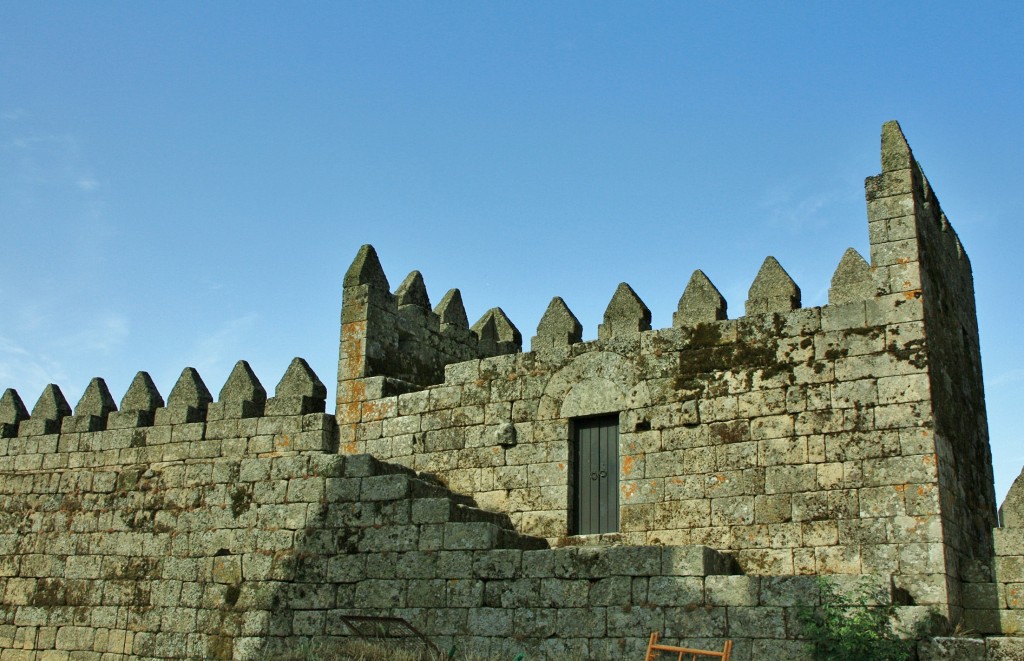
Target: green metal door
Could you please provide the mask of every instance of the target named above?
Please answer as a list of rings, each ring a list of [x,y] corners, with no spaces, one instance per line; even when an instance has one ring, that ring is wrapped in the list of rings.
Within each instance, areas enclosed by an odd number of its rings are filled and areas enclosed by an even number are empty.
[[[618,416],[603,416],[601,417],[580,419],[575,421],[574,461],[575,465],[575,490],[574,517],[576,534],[593,534],[617,532],[619,525],[618,490],[619,457],[618,440]]]

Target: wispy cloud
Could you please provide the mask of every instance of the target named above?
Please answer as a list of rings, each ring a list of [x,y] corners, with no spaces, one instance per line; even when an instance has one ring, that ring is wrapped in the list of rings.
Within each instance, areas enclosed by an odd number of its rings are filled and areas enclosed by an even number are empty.
[[[122,345],[129,335],[129,322],[127,317],[118,313],[109,313],[91,321],[72,334],[61,337],[58,342],[59,346],[71,351],[83,351],[108,353]]]
[[[251,313],[225,321],[211,333],[207,335],[198,342],[194,351],[189,353],[194,357],[193,364],[202,374],[203,370],[214,372],[219,371],[226,366],[232,364],[243,356],[239,355],[243,347],[251,345],[248,339],[259,317],[257,313]]]
[[[32,406],[34,399],[48,383],[56,383],[66,378],[66,372],[60,363],[46,355],[35,355],[17,342],[5,336],[0,336],[0,390],[10,387],[16,388],[28,407]]]
[[[22,108],[13,108],[0,111],[0,118],[6,121],[17,121],[29,116],[26,110]]]
[[[1003,387],[1024,381],[1024,369],[1011,369],[997,373],[990,377],[986,378],[986,387],[993,388]]]
[[[80,190],[87,191],[92,191],[98,188],[100,184],[98,181],[90,176],[83,176],[77,181],[77,185]]]
[[[773,224],[795,231],[824,226],[831,220],[822,212],[841,199],[838,190],[830,190],[806,192],[798,185],[789,184],[775,187],[764,195],[759,205]]]

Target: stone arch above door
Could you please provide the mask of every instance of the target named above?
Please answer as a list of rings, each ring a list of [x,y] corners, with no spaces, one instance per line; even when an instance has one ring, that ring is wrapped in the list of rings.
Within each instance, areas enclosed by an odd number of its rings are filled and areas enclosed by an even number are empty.
[[[599,351],[581,355],[553,375],[544,390],[538,410],[538,419],[576,418],[615,412],[648,405],[650,397],[646,382],[641,381],[637,370],[629,360],[619,354],[606,351]]]

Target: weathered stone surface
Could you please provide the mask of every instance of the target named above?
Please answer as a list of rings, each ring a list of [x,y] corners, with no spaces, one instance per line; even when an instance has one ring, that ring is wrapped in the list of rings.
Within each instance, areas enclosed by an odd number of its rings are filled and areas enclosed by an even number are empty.
[[[604,340],[616,337],[633,335],[651,329],[651,312],[631,287],[626,283],[620,283],[604,313],[604,323],[598,326],[598,338]]]
[[[64,417],[72,414],[71,408],[64,396],[59,387],[54,384],[49,384],[44,389],[33,408],[30,416],[32,419],[49,420],[59,420]]]
[[[74,416],[94,416],[104,418],[110,413],[117,410],[115,403],[104,380],[98,377],[91,380],[82,397],[76,405],[74,411]]]
[[[834,305],[865,300],[873,296],[875,292],[870,266],[858,252],[852,248],[848,248],[844,254],[832,278],[829,294],[829,305]]]
[[[561,297],[556,296],[550,302],[538,325],[537,334],[531,341],[531,349],[535,351],[566,346],[577,343],[582,341],[582,325],[568,307]]]
[[[186,406],[204,410],[208,404],[214,399],[199,374],[194,368],[186,367],[170,392],[167,403],[168,407]]]
[[[999,518],[1002,526],[1008,528],[1024,528],[1024,470],[1022,470],[1020,475],[1015,479],[1003,502],[999,508]],[[1024,555],[1024,549],[1020,552]]]
[[[137,373],[121,401],[120,412],[137,411],[151,412],[164,406],[164,401],[153,381],[149,374],[143,370]]]
[[[390,287],[373,245],[366,244],[361,246],[344,277],[344,287],[347,288],[362,285],[368,285],[379,290],[390,291]]]
[[[442,330],[447,326],[452,326],[457,328],[468,329],[469,325],[467,315],[463,303],[461,293],[458,289],[450,289],[442,298],[433,311],[438,315],[441,324]]]
[[[23,402],[17,392],[13,389],[7,388],[0,400],[0,425],[10,425],[16,428],[21,421],[29,418],[29,414]]]
[[[234,366],[219,394],[217,402],[229,402],[236,403],[247,402],[262,403],[266,401],[267,393],[246,361],[240,360]]]
[[[774,257],[769,256],[764,261],[748,292],[748,298],[746,302],[746,314],[751,315],[772,312],[787,312],[799,308],[801,299],[800,289],[788,274]]]
[[[237,418],[248,418],[260,416],[264,413],[267,397],[267,393],[246,361],[238,361],[229,376],[221,390],[217,401],[209,404],[207,408],[207,421],[212,421]]]
[[[820,604],[819,575],[828,575],[841,594],[868,583],[873,603],[916,603],[898,607],[898,626],[947,614],[992,635],[1024,629],[1024,533],[1015,493],[1003,507],[1008,526],[997,530],[969,262],[918,166],[889,129],[890,162],[900,165],[866,181],[875,292],[863,291],[865,262],[849,252],[834,279],[831,305],[797,310],[799,291],[778,265],[767,262],[752,289],[747,318],[729,321],[714,286],[695,275],[680,303],[686,324],[649,331],[650,313],[628,286],[616,293],[597,341],[581,342],[576,317],[556,298],[537,333],[550,330],[558,349],[522,354],[514,325],[495,307],[471,334],[456,291],[432,313],[420,278],[411,275],[393,296],[371,247],[362,249],[347,279],[343,302],[336,416],[323,414],[326,389],[301,358],[293,361],[262,415],[245,407],[266,397],[247,365],[236,366],[217,403],[187,369],[164,409],[149,378],[138,377],[116,413],[102,396],[71,417],[55,395],[29,420],[12,392],[0,400],[0,430],[18,423],[18,436],[0,432],[0,641],[4,658],[251,658],[332,640],[340,613],[405,617],[440,647],[491,658],[639,658],[651,630],[708,649],[734,639],[736,661],[805,659],[795,609]],[[604,480],[604,506],[618,511],[597,535],[578,535],[580,514],[603,503],[581,500],[591,480]],[[989,638],[989,654],[1015,654],[1013,638]]]
[[[727,302],[718,290],[700,269],[694,271],[679,301],[677,310],[673,316],[673,327],[679,327],[693,325],[700,323],[727,319]]]
[[[505,354],[518,352],[522,350],[522,335],[501,308],[493,308],[487,311],[470,329],[478,338],[480,354],[484,356]]]
[[[914,158],[909,145],[898,122],[894,121],[888,121],[882,126],[881,143],[881,165],[883,173],[912,168],[915,163]]]
[[[408,305],[413,305],[426,310],[430,310],[431,306],[425,284],[422,275],[418,270],[414,270],[407,276],[395,291],[396,301],[399,306]]]

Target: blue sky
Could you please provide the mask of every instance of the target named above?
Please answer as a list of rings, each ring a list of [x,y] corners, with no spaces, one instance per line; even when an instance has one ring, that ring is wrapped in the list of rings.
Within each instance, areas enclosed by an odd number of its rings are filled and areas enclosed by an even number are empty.
[[[973,261],[998,498],[1002,497],[1024,462],[1016,415],[1024,395],[1024,350],[1020,348],[1024,169],[1023,9],[1020,3],[987,3],[969,10],[960,3],[718,2],[673,3],[360,3],[14,3],[0,3],[0,298],[0,388],[15,387],[30,408],[46,383],[58,383],[73,406],[92,376],[103,376],[118,401],[137,370],[148,370],[165,397],[184,366],[196,366],[215,396],[236,359],[247,359],[270,391],[294,355],[306,357],[333,394],[342,275],[361,243],[374,243],[393,287],[412,269],[422,270],[433,303],[450,287],[461,288],[471,321],[500,305],[529,340],[551,296],[562,295],[591,337],[619,281],[630,283],[654,313],[654,327],[666,327],[692,270],[701,267],[727,297],[731,316],[741,316],[748,287],[766,254],[775,255],[802,288],[804,305],[824,305],[832,272],[848,245],[868,254],[862,179],[879,171],[878,134],[884,120],[898,119]]]

